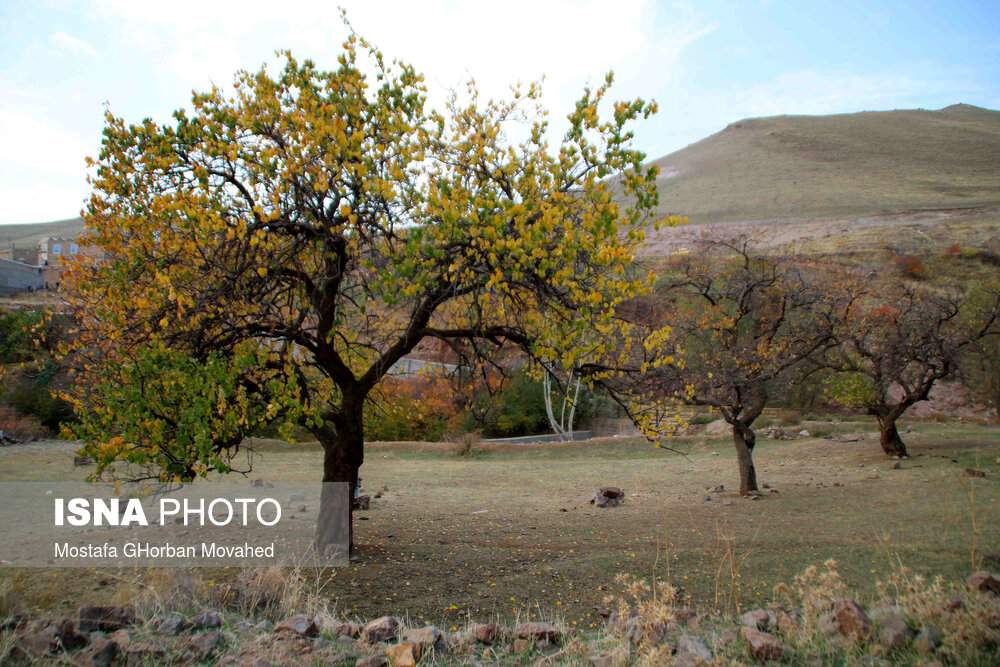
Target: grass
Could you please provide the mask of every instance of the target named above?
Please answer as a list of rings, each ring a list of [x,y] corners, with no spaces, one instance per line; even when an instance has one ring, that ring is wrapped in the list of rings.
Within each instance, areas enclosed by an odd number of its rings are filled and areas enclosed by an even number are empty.
[[[369,445],[361,474],[365,492],[386,489],[370,511],[356,514],[357,557],[349,567],[315,574],[319,594],[339,613],[368,618],[390,612],[408,615],[412,623],[434,622],[448,629],[468,619],[561,617],[570,625],[585,628],[600,626],[597,610],[618,572],[646,577],[669,570],[680,602],[708,608],[717,602],[718,526],[724,526],[729,565],[738,562],[732,591],[745,609],[770,601],[775,583],[787,581],[807,566],[835,558],[850,585],[870,590],[890,565],[890,552],[916,571],[959,581],[969,574],[967,484],[960,472],[976,459],[988,477],[975,480],[981,513],[1000,490],[1000,441],[997,428],[950,423],[918,423],[906,439],[914,457],[893,471],[881,455],[870,424],[840,423],[837,431],[867,431],[867,439],[844,443],[814,438],[785,441],[760,440],[755,456],[759,479],[778,490],[752,502],[728,493],[705,494],[708,486],[738,487],[728,438],[685,438],[681,444],[688,456],[669,454],[635,440],[619,438],[567,444],[477,446],[475,457],[454,457],[448,444],[398,443]],[[0,570],[0,584],[15,588],[26,610],[67,611],[81,604],[113,600],[120,573],[62,569]],[[0,449],[0,481],[82,478],[84,469],[73,469],[69,444]],[[260,441],[254,476],[276,481],[314,480],[322,458],[318,445]],[[597,509],[586,503],[592,490],[610,483],[624,488],[629,496],[621,508]],[[982,554],[1000,546],[1000,525],[993,521],[978,526],[977,547]],[[198,570],[197,576],[222,583],[238,581],[239,570]],[[669,522],[669,562],[663,552],[664,518]],[[941,498],[949,499],[956,509],[945,513]]]

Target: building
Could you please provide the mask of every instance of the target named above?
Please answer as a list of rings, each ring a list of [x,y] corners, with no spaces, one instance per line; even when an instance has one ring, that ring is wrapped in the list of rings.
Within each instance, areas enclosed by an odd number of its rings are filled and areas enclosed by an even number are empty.
[[[0,258],[19,262],[25,264],[35,266],[39,265],[38,257],[39,253],[37,248],[28,248],[18,247],[11,243],[9,247],[0,249]]]
[[[77,258],[89,258],[101,260],[105,258],[104,250],[96,246],[84,246],[78,244],[76,238],[62,237],[47,237],[40,240],[37,263],[43,270],[45,288],[53,289],[59,286],[63,274],[68,267],[69,262]]]
[[[22,262],[4,258],[0,258],[0,295],[9,296],[21,292],[38,290],[44,288],[44,267],[31,265]]]

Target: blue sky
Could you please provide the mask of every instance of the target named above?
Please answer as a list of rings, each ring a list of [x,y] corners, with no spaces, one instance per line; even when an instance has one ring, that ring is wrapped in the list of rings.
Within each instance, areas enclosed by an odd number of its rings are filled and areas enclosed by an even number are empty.
[[[741,118],[780,114],[822,114],[898,108],[938,108],[959,102],[1000,109],[1000,2],[815,2],[772,0],[682,2],[645,0],[585,1],[512,0],[502,3],[445,1],[342,1],[355,28],[389,55],[413,63],[426,77],[431,104],[441,106],[448,91],[473,76],[485,95],[502,96],[511,83],[545,78],[545,101],[556,129],[587,81],[599,82],[608,69],[616,71],[616,96],[655,98],[661,112],[637,130],[637,144],[654,158],[691,144]],[[0,223],[47,221],[77,216],[87,194],[84,157],[98,152],[105,105],[131,122],[148,116],[166,122],[172,109],[187,105],[192,89],[229,85],[237,68],[256,70],[282,47],[332,69],[346,33],[333,3],[304,0],[174,0],[166,4],[128,0],[5,0],[0,9]]]

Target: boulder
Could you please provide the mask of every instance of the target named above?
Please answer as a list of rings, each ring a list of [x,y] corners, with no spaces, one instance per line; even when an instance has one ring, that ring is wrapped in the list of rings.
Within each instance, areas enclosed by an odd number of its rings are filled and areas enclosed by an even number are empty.
[[[890,614],[883,618],[878,636],[879,643],[886,652],[891,652],[905,648],[909,643],[912,638],[914,633],[906,622],[901,616],[894,614]]]
[[[112,632],[135,624],[135,612],[132,607],[118,606],[85,606],[78,609],[78,626],[81,631],[90,632],[95,631]]]
[[[220,612],[216,611],[209,611],[197,615],[191,618],[191,623],[194,628],[199,629],[207,629],[218,628],[222,625]]]
[[[748,646],[751,653],[755,660],[764,661],[781,659],[784,649],[782,643],[774,636],[762,631],[749,627],[744,627],[742,630],[742,635]]]
[[[440,642],[442,638],[442,632],[435,626],[431,625],[423,628],[413,629],[409,630],[404,633],[403,638],[406,642],[410,642],[416,645],[418,649],[418,653],[421,655],[428,649],[432,648]]]
[[[742,619],[743,625],[754,629],[767,631],[773,628],[777,625],[777,619],[775,613],[771,611],[762,609],[756,609],[743,614]]]
[[[405,642],[386,647],[386,655],[392,667],[416,667],[419,660],[420,654],[418,647],[412,642]]]
[[[934,653],[940,645],[940,635],[934,626],[930,625],[926,625],[917,637],[913,640],[913,648],[920,653]]]
[[[487,623],[485,624],[477,624],[473,626],[472,631],[477,642],[488,645],[491,645],[498,641],[501,635],[499,626],[495,623]]]
[[[305,615],[297,615],[283,621],[275,627],[275,633],[283,633],[301,637],[315,637],[320,630],[312,617]]]
[[[190,641],[190,647],[194,653],[196,653],[199,659],[205,660],[213,654],[216,648],[222,641],[222,633],[218,631],[209,631],[194,636]]]
[[[691,656],[694,660],[694,664],[705,663],[710,663],[713,659],[713,655],[710,649],[706,645],[702,638],[694,635],[684,634],[677,640],[676,653],[679,659],[682,656]]]
[[[356,667],[385,667],[388,663],[387,657],[383,654],[377,654],[361,657],[356,663]]]
[[[537,622],[521,623],[516,628],[514,633],[517,638],[532,640],[546,640],[554,643],[560,641],[563,633],[556,626],[550,623]]]
[[[68,617],[56,622],[51,622],[47,624],[29,640],[28,645],[38,654],[53,654],[62,650],[73,651],[86,645],[89,640],[87,636],[77,632],[72,621]]]
[[[835,601],[833,612],[839,633],[847,637],[851,637],[856,641],[866,640],[872,633],[873,628],[871,621],[861,606],[854,600],[843,598]]]
[[[74,657],[75,662],[81,666],[92,667],[111,667],[115,662],[119,653],[119,648],[116,643],[104,635],[99,633],[95,633],[91,635],[89,646]]]
[[[372,621],[364,627],[363,634],[367,641],[371,643],[392,641],[398,637],[400,626],[400,622],[397,618],[390,616],[383,616]]]
[[[156,625],[156,629],[159,634],[166,636],[176,636],[192,626],[187,620],[179,616],[168,616],[160,620]]]
[[[966,584],[972,589],[987,593],[994,595],[1000,595],[1000,579],[991,573],[986,571],[978,571],[969,577]]]

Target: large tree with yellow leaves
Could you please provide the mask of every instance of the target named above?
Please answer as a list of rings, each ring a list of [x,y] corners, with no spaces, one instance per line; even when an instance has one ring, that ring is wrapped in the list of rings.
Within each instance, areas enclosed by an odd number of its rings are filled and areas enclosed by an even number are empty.
[[[558,147],[548,146],[537,86],[513,90],[511,100],[480,102],[473,85],[461,104],[454,95],[445,115],[426,108],[422,77],[406,64],[385,61],[379,51],[351,35],[333,72],[286,54],[281,72],[238,73],[231,97],[218,89],[193,96],[191,107],[163,126],[147,120],[133,126],[109,113],[86,217],[91,242],[103,247],[111,258],[107,263],[77,266],[66,279],[83,327],[75,353],[79,381],[73,398],[83,418],[76,430],[102,474],[186,481],[212,471],[231,472],[245,436],[266,423],[299,424],[307,427],[324,447],[323,481],[356,484],[363,459],[363,408],[391,367],[424,339],[437,338],[470,351],[510,344],[551,367],[585,369],[590,383],[609,382],[650,359],[662,364],[665,331],[639,331],[616,316],[620,304],[647,290],[652,280],[631,261],[656,204],[655,167],[642,167],[643,154],[631,147],[630,123],[655,111],[655,105],[638,100],[611,105],[604,99],[611,81],[585,92],[569,117],[569,128]],[[617,393],[624,406],[640,416],[637,399]],[[515,143],[504,130],[513,122],[525,136]],[[606,104],[611,118],[599,117]]]

